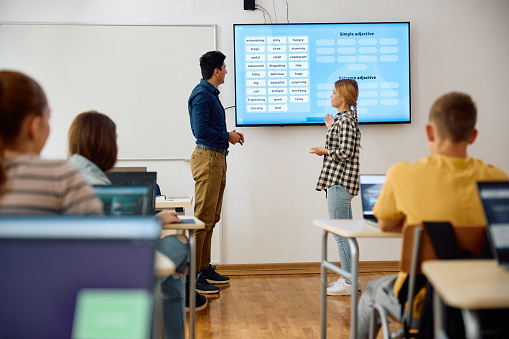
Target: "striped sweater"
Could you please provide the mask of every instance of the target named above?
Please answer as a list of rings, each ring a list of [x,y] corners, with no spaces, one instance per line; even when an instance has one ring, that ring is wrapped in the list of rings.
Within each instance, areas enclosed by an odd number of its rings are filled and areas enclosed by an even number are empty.
[[[7,173],[8,177],[6,191],[0,198],[0,214],[31,215],[102,215],[102,203],[94,194],[91,187],[79,171],[67,161],[61,160],[44,160],[34,155],[24,155],[6,160]]]

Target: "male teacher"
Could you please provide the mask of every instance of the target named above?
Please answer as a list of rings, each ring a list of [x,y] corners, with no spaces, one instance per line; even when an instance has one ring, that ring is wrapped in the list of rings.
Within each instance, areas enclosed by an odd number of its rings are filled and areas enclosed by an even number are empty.
[[[188,101],[188,107],[192,132],[196,139],[196,147],[191,158],[191,167],[193,178],[195,182],[195,199],[194,216],[201,220],[205,223],[205,229],[196,231],[196,264],[197,272],[196,291],[206,294],[219,293],[219,288],[212,284],[222,284],[229,283],[229,278],[220,274],[215,271],[215,266],[210,265],[211,257],[211,240],[215,224],[219,222],[226,179],[226,173],[227,169],[226,160],[229,144],[244,143],[244,134],[235,131],[227,132],[225,117],[225,111],[219,99],[219,85],[223,84],[226,74],[225,55],[218,51],[209,51],[200,57],[200,66],[203,80],[193,89]]]

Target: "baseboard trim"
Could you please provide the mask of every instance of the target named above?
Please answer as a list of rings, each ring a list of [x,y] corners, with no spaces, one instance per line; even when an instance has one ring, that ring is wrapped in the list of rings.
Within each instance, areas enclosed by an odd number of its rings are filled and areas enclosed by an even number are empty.
[[[320,273],[321,262],[311,262],[309,263],[279,263],[257,264],[235,264],[217,265],[217,269],[221,274],[229,276],[256,275],[270,275],[301,274],[316,274]],[[399,261],[361,261],[359,264],[359,273],[388,272],[397,272],[399,269]],[[339,266],[339,262],[333,263]]]

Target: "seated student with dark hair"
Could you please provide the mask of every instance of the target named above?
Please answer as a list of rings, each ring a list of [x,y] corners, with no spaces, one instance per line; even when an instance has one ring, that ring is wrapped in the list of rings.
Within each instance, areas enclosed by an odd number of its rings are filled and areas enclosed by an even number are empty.
[[[0,71],[0,214],[47,215],[102,215],[102,204],[93,193],[92,189],[78,170],[67,161],[61,160],[44,160],[39,157],[40,153],[46,142],[50,131],[49,121],[50,111],[44,91],[39,84],[29,77],[21,73],[9,71]]]
[[[79,114],[72,123],[69,132],[69,152],[71,156],[70,160],[83,174],[90,184],[101,184],[112,185],[105,173],[113,167],[116,161],[118,152],[116,126],[114,122],[107,116],[95,111],[90,111]],[[189,303],[189,298],[185,298],[185,274],[189,258],[189,249],[187,238],[183,235],[179,235],[163,237],[156,245],[158,250],[168,256],[177,266],[177,277],[170,276],[162,283],[163,299],[163,318],[165,338],[185,338],[185,312],[184,305]],[[180,222],[175,212],[163,211],[156,215],[163,223]],[[200,310],[206,307],[208,301],[203,295],[196,293],[196,310]]]
[[[499,181],[508,180],[507,174],[498,167],[486,164],[481,160],[468,157],[467,147],[474,142],[478,133],[475,127],[477,115],[476,106],[469,95],[457,92],[452,92],[438,98],[432,106],[425,132],[432,155],[413,163],[401,162],[392,166],[387,173],[387,178],[374,209],[381,231],[402,232],[405,225],[416,225],[426,221],[449,221],[455,225],[484,225],[485,221],[481,202],[478,195],[476,181]],[[358,338],[367,338],[369,333],[369,324],[373,303],[382,304],[393,318],[399,319],[401,314],[401,306],[397,296],[407,276],[401,272],[396,275],[389,275],[369,283],[359,302]],[[423,290],[416,298],[416,305],[425,296]],[[377,324],[376,334],[381,324]]]

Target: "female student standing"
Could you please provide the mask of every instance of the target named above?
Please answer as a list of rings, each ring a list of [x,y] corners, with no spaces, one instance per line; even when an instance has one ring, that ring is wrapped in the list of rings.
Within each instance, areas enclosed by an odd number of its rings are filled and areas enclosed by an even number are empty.
[[[9,71],[0,71],[0,214],[47,215],[102,215],[102,203],[98,200],[82,175],[69,162],[61,160],[46,160],[40,159],[39,155],[46,142],[50,132],[49,121],[50,111],[45,94],[40,85],[32,79],[21,73]]]
[[[352,219],[351,201],[354,196],[358,195],[359,189],[359,155],[361,135],[358,125],[357,112],[358,86],[356,80],[344,79],[336,82],[331,97],[331,105],[339,111],[334,118],[330,113],[324,118],[327,130],[325,147],[312,147],[310,153],[324,157],[323,165],[317,185],[316,190],[326,190],[329,218],[334,219]],[[350,272],[351,262],[350,247],[346,240],[334,234],[338,247],[341,267]],[[350,295],[352,287],[350,282],[342,277],[327,288],[327,295]]]
[[[74,164],[83,174],[91,185],[99,184],[112,185],[105,173],[113,167],[116,161],[118,152],[117,141],[116,125],[107,115],[94,111],[90,111],[79,114],[72,123],[69,132],[69,154],[71,154],[70,162]],[[185,332],[185,280],[185,273],[189,257],[189,248],[186,237],[180,234],[175,236],[168,236],[160,239],[156,245],[157,249],[169,257],[177,266],[177,275],[168,277],[162,284],[163,298],[163,319],[165,338],[185,338]],[[157,214],[163,223],[180,222],[175,212],[164,211]],[[196,293],[196,311],[206,308],[207,300],[203,295]]]

